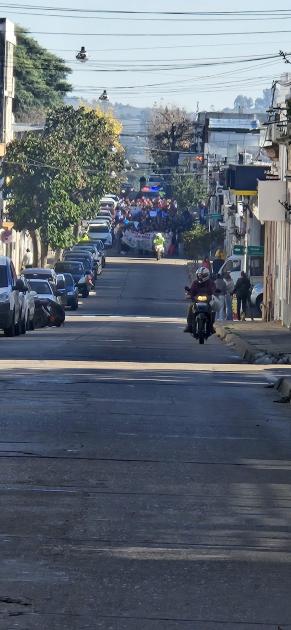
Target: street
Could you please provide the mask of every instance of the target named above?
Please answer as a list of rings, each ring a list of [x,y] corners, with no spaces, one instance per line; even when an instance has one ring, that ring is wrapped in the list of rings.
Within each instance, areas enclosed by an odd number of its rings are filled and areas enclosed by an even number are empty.
[[[0,539],[1,561],[0,630],[213,630],[291,628],[291,443],[290,406],[273,404],[277,393],[265,387],[270,367],[244,365],[234,351],[214,336],[202,347],[184,332],[186,307],[183,288],[187,281],[185,261],[109,257],[108,266],[97,282],[96,295],[83,300],[77,313],[68,312],[64,328],[41,329],[13,339],[1,337],[0,383],[1,393],[1,502]]]

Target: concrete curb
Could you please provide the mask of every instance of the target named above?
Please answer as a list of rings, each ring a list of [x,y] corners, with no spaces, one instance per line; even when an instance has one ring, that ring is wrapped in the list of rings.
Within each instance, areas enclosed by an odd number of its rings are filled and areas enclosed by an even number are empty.
[[[243,360],[249,363],[254,363],[258,359],[258,355],[262,354],[253,346],[244,340],[242,338],[239,334],[233,332],[226,326],[222,325],[218,323],[215,323],[215,327],[217,336],[223,341],[228,344],[232,344],[239,353]]]
[[[277,381],[274,386],[277,391],[285,398],[289,398],[290,403],[291,401],[291,378],[289,377],[281,376]]]
[[[290,364],[289,356],[281,352],[275,353],[268,352],[267,350],[260,350],[254,345],[243,339],[241,335],[237,332],[233,332],[227,325],[217,323],[215,324],[217,336],[227,343],[232,344],[237,350],[245,361],[249,363],[262,364],[279,364],[286,365]]]

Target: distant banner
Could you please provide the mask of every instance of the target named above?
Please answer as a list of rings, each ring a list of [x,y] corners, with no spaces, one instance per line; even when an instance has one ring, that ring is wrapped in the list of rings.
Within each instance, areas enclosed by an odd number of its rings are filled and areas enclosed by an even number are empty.
[[[151,252],[153,248],[153,240],[157,232],[146,233],[142,233],[136,232],[130,230],[126,230],[123,235],[122,242],[132,249],[139,249],[143,251],[147,251]],[[171,244],[172,234],[163,234],[165,241],[165,251],[167,252],[170,245]]]

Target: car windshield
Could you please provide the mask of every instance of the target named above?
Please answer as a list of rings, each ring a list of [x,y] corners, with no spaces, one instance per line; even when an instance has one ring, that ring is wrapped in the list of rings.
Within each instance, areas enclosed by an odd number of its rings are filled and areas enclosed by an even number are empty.
[[[74,286],[74,282],[73,278],[70,274],[66,274],[64,275],[65,279],[65,286],[66,288],[70,288]]]
[[[89,226],[89,234],[92,233],[100,233],[109,232],[109,229],[107,224],[106,223],[102,224]]]
[[[42,271],[40,272],[30,272],[26,270],[25,269],[25,274],[24,274],[27,279],[35,279],[39,278],[43,280],[46,280],[53,281],[51,271],[46,272],[48,273]]]
[[[0,288],[8,287],[7,286],[7,270],[6,266],[2,265],[0,267]]]
[[[47,281],[35,280],[31,280],[30,282],[31,290],[35,291],[39,294],[43,294],[50,295],[52,294],[52,290],[50,285]]]
[[[78,260],[86,262],[88,264],[90,264],[92,260],[92,258],[88,256],[86,256],[86,254],[79,253],[79,254],[72,253],[70,257],[70,255],[66,255],[66,260],[74,260],[78,261]]]
[[[56,263],[55,267],[55,271],[58,273],[66,272],[69,273],[78,273],[78,272],[82,273],[83,269],[83,267],[82,263],[74,262],[68,262],[70,261],[66,262]]]

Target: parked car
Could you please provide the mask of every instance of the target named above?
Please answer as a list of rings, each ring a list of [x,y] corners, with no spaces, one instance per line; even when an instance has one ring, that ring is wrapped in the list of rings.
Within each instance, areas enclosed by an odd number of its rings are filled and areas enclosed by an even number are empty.
[[[65,260],[63,261],[59,261],[55,264],[54,269],[57,274],[61,273],[65,275],[66,273],[71,274],[73,278],[76,286],[78,284],[79,280],[83,277],[85,272],[83,263],[79,261],[73,260],[75,261],[69,260]]]
[[[62,303],[56,287],[50,282],[46,279],[37,278],[37,279],[33,278],[28,280],[28,284],[30,288],[37,296],[37,300],[48,301],[52,301],[59,304]]]
[[[72,274],[68,273],[64,273],[65,283],[67,294],[67,306],[71,308],[71,310],[77,310],[78,308],[78,288],[75,284]]]
[[[89,223],[89,226],[92,222],[92,224],[97,225],[102,225],[104,224],[111,228],[112,226],[112,218],[108,217],[109,216],[98,215],[93,221]]]
[[[110,210],[102,207],[99,212],[97,216],[97,218],[103,217],[106,218],[110,219],[110,222],[114,221],[113,220],[112,214]]]
[[[25,334],[27,330],[34,330],[35,318],[35,294],[31,290],[27,280],[22,274],[18,280],[17,279],[16,286],[19,291],[19,296],[21,304],[20,330],[21,334]]]
[[[113,216],[117,205],[117,200],[115,199],[111,196],[106,196],[100,200],[100,202],[99,207],[101,212],[104,209],[109,209],[111,212]]]
[[[65,316],[65,310],[61,303],[61,296],[58,295],[59,291],[54,284],[45,279],[36,278],[38,279],[29,279],[28,284],[32,292],[34,292],[35,298],[35,321],[37,327],[50,326],[59,326],[64,322]]]
[[[66,286],[65,279],[64,275],[61,273],[57,275],[57,295],[61,304],[64,308],[67,306],[67,291]]]
[[[262,315],[263,299],[263,295],[264,289],[263,284],[264,283],[260,282],[256,284],[255,284],[252,290],[251,295],[251,304],[257,308],[257,312],[260,316]]]
[[[4,256],[0,256],[0,326],[6,336],[13,336],[20,333],[21,309],[21,301],[19,293],[19,288],[16,287],[17,278],[14,266],[9,257]]]
[[[104,244],[102,240],[96,240],[95,243],[98,249],[98,250],[102,256],[102,264],[104,268],[106,264],[106,252]]]
[[[22,271],[22,275],[28,280],[32,279],[36,279],[47,280],[56,287],[57,285],[57,275],[54,270],[55,269],[45,268],[27,268]]]
[[[72,247],[71,253],[84,253],[82,254],[90,253],[93,257],[94,265],[96,273],[96,275],[100,275],[102,272],[103,267],[102,260],[102,256],[98,251],[96,247],[92,244],[93,245],[88,245],[86,246],[76,245]]]
[[[89,270],[93,271],[94,269],[94,263],[93,258],[90,252],[83,252],[69,251],[71,252],[67,252],[64,256],[64,261],[78,261],[83,263],[85,271]]]
[[[88,231],[88,236],[93,242],[99,240],[103,242],[105,247],[112,247],[112,235],[111,230],[107,223],[103,223],[99,224],[94,222],[89,224]]]
[[[75,247],[80,247],[84,248],[85,246],[90,252],[93,247],[101,257],[102,263],[102,267],[105,267],[106,261],[106,257],[104,243],[100,240],[96,240],[98,241],[86,241],[88,242],[81,241],[74,246],[73,251]]]
[[[84,262],[78,260],[72,259],[74,260],[69,259],[69,260],[60,261],[55,264],[55,271],[58,273],[71,273],[74,279],[75,284],[77,287],[79,292],[82,296],[84,298],[88,297],[89,293],[87,284],[85,280],[85,269]]]

